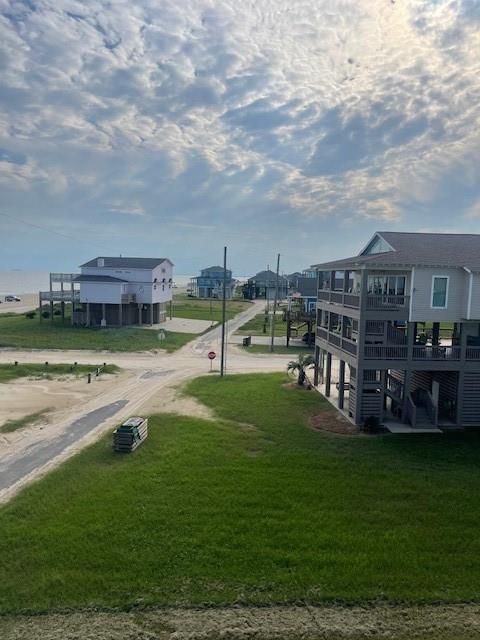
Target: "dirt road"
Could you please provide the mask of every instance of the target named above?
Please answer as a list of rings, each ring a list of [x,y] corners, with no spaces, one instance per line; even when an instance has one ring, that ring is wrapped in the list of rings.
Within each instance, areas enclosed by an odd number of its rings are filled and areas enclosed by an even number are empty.
[[[80,408],[76,406],[40,429],[31,429],[4,440],[0,454],[0,502],[6,502],[27,484],[45,473],[98,438],[105,432],[127,417],[158,405],[155,400],[161,390],[171,400],[161,405],[163,410],[178,411],[184,410],[172,388],[177,387],[188,379],[208,373],[210,365],[207,355],[209,351],[215,351],[219,356],[214,362],[216,368],[220,366],[221,327],[217,327],[173,353],[105,353],[82,351],[0,351],[0,362],[20,361],[62,363],[96,363],[104,361],[118,365],[127,371],[119,379],[117,384],[108,387],[105,393],[97,395]],[[226,360],[226,373],[241,373],[284,370],[289,355],[276,356],[252,355],[239,352],[236,348],[229,348]],[[259,301],[227,323],[227,335],[231,335],[240,326],[259,312],[264,305]]]

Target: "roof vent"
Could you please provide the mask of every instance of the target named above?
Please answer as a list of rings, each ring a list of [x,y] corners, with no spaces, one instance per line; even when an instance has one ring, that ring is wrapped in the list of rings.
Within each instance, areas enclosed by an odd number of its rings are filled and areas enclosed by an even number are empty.
[[[104,267],[105,265],[105,263],[104,258],[97,258],[97,266],[100,267]]]

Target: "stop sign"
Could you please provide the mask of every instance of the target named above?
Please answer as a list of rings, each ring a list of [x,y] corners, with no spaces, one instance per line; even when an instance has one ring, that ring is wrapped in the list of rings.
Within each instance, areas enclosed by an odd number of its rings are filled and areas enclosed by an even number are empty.
[[[214,351],[210,351],[208,354],[208,357],[210,360],[214,360],[216,357],[216,353]]]

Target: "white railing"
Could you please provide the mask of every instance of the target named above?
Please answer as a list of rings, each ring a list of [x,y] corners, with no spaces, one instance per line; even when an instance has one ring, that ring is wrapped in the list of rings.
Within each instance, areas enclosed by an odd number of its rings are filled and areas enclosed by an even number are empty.
[[[39,292],[43,302],[44,301],[72,301],[72,290],[66,291],[49,291]],[[73,290],[73,299],[77,302],[80,298],[80,290]]]
[[[318,300],[319,300],[352,308],[359,308],[360,304],[360,297],[357,295],[341,292],[321,289],[317,291]]]

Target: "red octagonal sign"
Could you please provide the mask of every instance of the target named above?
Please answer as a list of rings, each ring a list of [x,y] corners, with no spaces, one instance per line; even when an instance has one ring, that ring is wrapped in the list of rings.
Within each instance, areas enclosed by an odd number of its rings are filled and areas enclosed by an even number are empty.
[[[210,360],[214,360],[216,357],[216,353],[214,351],[210,351],[208,354],[208,357]]]

